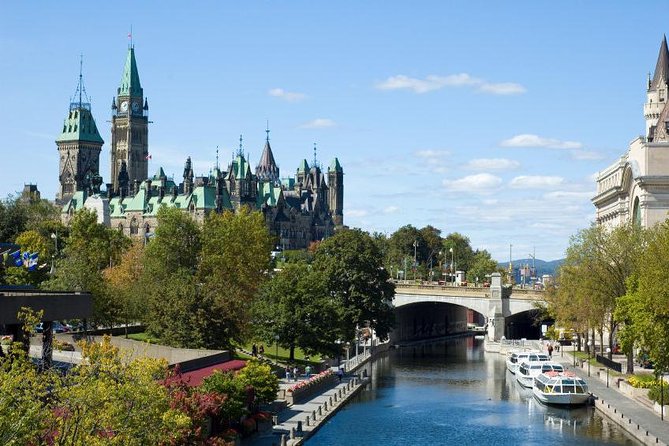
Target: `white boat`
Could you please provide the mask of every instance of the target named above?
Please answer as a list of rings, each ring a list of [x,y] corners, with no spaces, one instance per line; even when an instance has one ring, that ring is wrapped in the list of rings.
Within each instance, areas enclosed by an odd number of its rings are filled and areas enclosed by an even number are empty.
[[[546,372],[538,375],[534,380],[533,391],[534,396],[541,402],[545,404],[561,405],[566,406],[573,406],[585,404],[590,396],[586,382],[571,372],[565,372],[561,373],[555,372]]]
[[[515,374],[517,370],[519,365],[523,360],[534,361],[539,361],[546,362],[550,360],[548,355],[540,352],[532,351],[527,351],[523,352],[512,352],[508,357],[506,361],[506,365],[508,370],[513,374]]]
[[[542,373],[551,372],[556,372],[560,373],[564,372],[564,367],[558,363],[547,361],[527,361],[523,360],[520,364],[516,373],[516,379],[523,387],[532,388],[534,383],[534,378]]]

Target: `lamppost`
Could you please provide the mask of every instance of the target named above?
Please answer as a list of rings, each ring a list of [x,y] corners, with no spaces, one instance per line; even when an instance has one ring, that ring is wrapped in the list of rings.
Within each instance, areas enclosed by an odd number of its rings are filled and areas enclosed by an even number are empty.
[[[575,369],[576,365],[576,358],[575,354],[576,348],[576,343],[575,343],[572,338],[572,346],[573,352],[572,350],[573,362],[573,366]],[[580,339],[579,340],[580,342]]]
[[[345,345],[346,351],[347,369],[348,369],[349,360],[350,358],[349,354],[350,348],[350,342],[346,342]]]
[[[592,342],[590,339],[587,343],[588,349],[588,375],[590,378],[590,360],[591,352]]]
[[[449,250],[451,254],[451,263],[450,267],[451,273],[451,285],[454,285],[455,280],[454,263],[454,251],[453,247],[450,247]]]
[[[413,245],[414,249],[414,260],[413,264],[414,278],[414,283],[416,278],[417,262],[417,250],[418,242],[419,241],[415,240]]]
[[[338,339],[334,341],[337,346],[337,364],[338,368],[340,366],[341,354],[341,348],[342,340],[340,339]]]
[[[607,365],[606,371],[607,373],[606,377],[606,381],[607,389],[609,386],[609,366]],[[611,351],[611,350],[608,346],[606,349],[607,357],[608,357]]]
[[[55,258],[57,257],[58,253],[58,237],[57,230],[55,233],[51,233],[51,238],[54,239],[55,247],[55,251],[52,257],[52,264],[50,274],[54,275],[55,271]]]
[[[280,338],[279,335],[275,335],[274,337],[275,343],[275,360],[277,363],[278,365],[278,343]]]

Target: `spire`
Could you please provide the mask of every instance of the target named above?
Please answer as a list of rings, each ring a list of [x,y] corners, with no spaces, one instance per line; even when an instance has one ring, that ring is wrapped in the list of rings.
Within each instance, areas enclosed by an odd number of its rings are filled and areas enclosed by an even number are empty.
[[[143,96],[143,90],[141,86],[134,51],[134,46],[131,45],[129,48],[123,73],[120,86],[118,90],[118,96]]]
[[[658,57],[653,79],[649,87],[649,91],[650,90],[656,89],[664,84],[669,82],[669,49],[667,45],[666,34],[663,38],[658,56]]]
[[[269,127],[265,130],[267,134],[266,141],[260,160],[256,168],[256,174],[261,181],[268,181],[279,182],[279,169],[275,161],[269,141]]]
[[[239,141],[239,148],[237,152],[237,156],[242,157],[244,157],[243,150],[243,135],[240,134]]]
[[[86,93],[83,81],[83,54],[80,57],[80,72],[77,87],[73,96],[70,101],[69,113],[64,122],[62,130],[56,142],[72,141],[84,141],[104,144],[102,140],[91,112],[91,106],[90,101]]]

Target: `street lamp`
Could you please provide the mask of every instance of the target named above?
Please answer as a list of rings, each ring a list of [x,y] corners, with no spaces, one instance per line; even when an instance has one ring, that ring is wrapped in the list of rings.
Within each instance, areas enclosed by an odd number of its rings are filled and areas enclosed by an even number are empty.
[[[450,267],[451,273],[451,285],[454,285],[455,278],[454,265],[454,248],[450,246],[449,250],[451,254],[451,263]]]
[[[607,389],[609,386],[609,366],[607,365],[606,371],[607,373],[606,377],[606,381]],[[606,349],[607,357],[608,357],[611,351],[611,350],[608,346]]]
[[[588,375],[590,378],[590,360],[591,352],[592,342],[590,339],[587,343],[588,349]]]
[[[571,342],[572,344],[573,367],[575,368],[576,366],[576,358],[575,354],[576,348],[576,344],[572,338]],[[580,343],[580,337],[579,339],[579,345]]]
[[[337,346],[337,365],[339,368],[340,364],[341,354],[341,348],[342,340],[338,339],[334,341]]]
[[[51,238],[54,239],[55,247],[55,251],[52,257],[52,262],[50,274],[53,275],[55,272],[55,258],[57,257],[58,251],[58,239],[57,230],[55,233],[51,233]]]

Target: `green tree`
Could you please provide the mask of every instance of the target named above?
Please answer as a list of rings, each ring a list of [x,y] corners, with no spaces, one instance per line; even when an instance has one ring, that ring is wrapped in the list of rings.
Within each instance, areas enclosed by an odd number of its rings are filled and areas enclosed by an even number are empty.
[[[112,266],[104,270],[103,274],[106,284],[105,290],[109,297],[109,299],[114,301],[119,309],[119,313],[120,321],[124,322],[126,326],[126,336],[128,323],[142,320],[147,308],[144,298],[144,289],[142,280],[144,267],[143,261],[144,251],[144,245],[141,241],[135,240],[130,247],[122,255],[118,264]]]
[[[231,348],[236,342],[241,343],[249,331],[250,311],[259,288],[267,277],[271,258],[272,240],[265,224],[263,215],[243,206],[236,212],[212,213],[205,220],[202,231],[202,253],[197,275],[202,287],[201,292],[204,299],[212,304],[211,322],[205,344],[214,347]]]
[[[473,282],[478,278],[480,282],[486,281],[486,276],[497,271],[497,263],[491,256],[487,250],[477,250],[474,255],[471,265],[467,273],[468,282]]]
[[[449,266],[449,270],[452,266],[455,270],[459,270],[468,272],[472,265],[474,260],[475,254],[471,246],[469,238],[457,232],[454,232],[447,235],[443,241],[445,261]],[[450,265],[452,260],[455,265]],[[456,271],[450,271],[453,273]]]
[[[312,269],[307,263],[288,263],[264,285],[254,306],[254,320],[255,334],[267,343],[277,343],[290,351],[290,360],[294,359],[295,348],[299,347],[309,354],[330,354],[337,353],[334,349],[334,341],[342,336],[340,329],[344,312],[340,302],[332,298],[328,292],[326,279],[323,273]]]
[[[277,376],[273,374],[270,366],[253,359],[247,362],[246,366],[237,373],[235,379],[240,380],[245,387],[253,387],[257,404],[263,404],[270,403],[276,399],[279,388],[279,381]]]
[[[357,229],[346,229],[338,232],[333,236],[322,242],[316,254],[314,269],[325,274],[327,287],[331,295],[340,301],[344,309],[346,326],[342,327],[347,334],[346,339],[353,339],[356,325],[362,327],[367,325],[374,330],[380,338],[386,338],[394,323],[394,310],[392,303],[395,291],[388,272],[383,266],[381,255],[373,239],[366,233]]]

